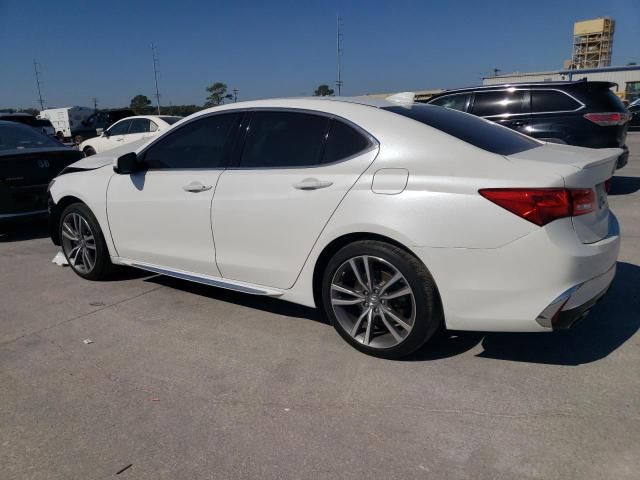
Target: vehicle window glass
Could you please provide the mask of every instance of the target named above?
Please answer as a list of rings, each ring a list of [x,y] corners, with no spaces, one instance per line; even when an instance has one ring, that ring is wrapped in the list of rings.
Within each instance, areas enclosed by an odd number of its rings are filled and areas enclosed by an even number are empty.
[[[240,120],[241,114],[237,113],[231,113],[206,117],[189,123],[179,128],[167,136],[162,138],[148,149],[144,154],[143,164],[150,169],[180,169],[203,168],[223,168],[225,164],[225,153],[231,131]]]
[[[331,163],[354,155],[366,149],[370,144],[368,139],[362,134],[353,128],[338,120],[332,120],[327,138],[322,163]]]
[[[172,125],[177,122],[181,120],[182,120],[183,117],[175,116],[162,116],[161,119],[170,125]]]
[[[450,109],[437,108],[430,105],[419,105],[415,104],[410,107],[395,106],[391,107],[384,107],[384,109],[412,119],[434,128],[484,150],[501,155],[510,155],[537,147],[542,145],[535,140],[514,131],[478,117]]]
[[[150,121],[147,119],[143,119],[140,118],[131,120],[131,125],[127,134],[146,133],[150,131]]]
[[[322,148],[328,121],[328,117],[303,113],[285,112],[256,112],[252,119],[241,159],[240,166],[249,168],[286,167],[292,168],[317,165],[321,163]]]
[[[464,94],[448,95],[437,98],[428,103],[434,105],[440,106],[461,111],[466,111],[467,104],[470,97],[469,93]]]
[[[476,92],[473,107],[472,114],[479,116],[492,116],[522,113],[522,107],[524,91],[520,90],[516,91],[506,91],[484,91]]]
[[[130,120],[126,120],[115,124],[111,127],[108,131],[110,135],[121,135],[126,134],[129,129],[131,122]]]
[[[150,132],[154,132],[158,130],[158,128],[157,124],[152,121],[150,121]]]
[[[32,127],[16,123],[5,123],[0,125],[0,151],[21,150],[50,147],[48,148],[59,148],[63,147],[60,143],[43,134]]]
[[[532,90],[531,94],[532,98],[532,112],[545,112],[568,111],[575,110],[581,106],[577,101],[562,92],[554,90]]]

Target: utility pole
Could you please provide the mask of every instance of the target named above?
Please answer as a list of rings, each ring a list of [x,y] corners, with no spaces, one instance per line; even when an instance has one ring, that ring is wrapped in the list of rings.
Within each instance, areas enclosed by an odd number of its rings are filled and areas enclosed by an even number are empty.
[[[151,44],[152,51],[153,65],[154,71],[155,91],[156,91],[155,95],[157,103],[157,112],[160,116],[160,96],[158,86],[158,72],[159,74],[158,65],[158,61],[156,53],[156,48],[154,43]]]
[[[92,99],[91,99],[94,105],[94,112],[98,111],[97,110],[98,100],[96,97],[92,97]]]
[[[33,60],[35,77],[37,86],[39,102],[41,111],[44,110],[44,100],[43,100],[41,92],[40,79],[39,77],[41,73],[38,68],[38,64],[36,60],[35,59]]]
[[[232,90],[233,92],[234,103],[238,101],[237,100],[239,90],[236,88],[235,88]]]
[[[338,95],[339,97],[341,94],[341,88],[343,84],[341,73],[341,59],[343,51],[341,46],[342,36],[342,18],[338,13],[336,16],[336,24],[337,28],[336,35],[336,45],[337,67],[337,78],[336,83]]]

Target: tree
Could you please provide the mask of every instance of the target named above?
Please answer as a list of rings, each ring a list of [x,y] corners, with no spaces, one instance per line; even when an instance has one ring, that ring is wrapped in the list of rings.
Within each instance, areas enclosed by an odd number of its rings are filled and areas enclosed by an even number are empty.
[[[331,96],[334,94],[334,90],[330,88],[329,87],[329,86],[325,84],[322,84],[318,86],[318,87],[314,92],[314,96]]]
[[[206,108],[219,105],[223,103],[225,99],[231,99],[234,97],[230,94],[227,94],[227,84],[220,82],[216,82],[205,89],[210,94],[206,97],[206,101],[204,105]]]
[[[638,64],[635,62],[629,62],[628,61],[627,66],[635,66]]]
[[[132,98],[130,104],[130,108],[138,114],[144,113],[147,108],[152,104],[151,100],[147,97],[141,94],[139,94]]]

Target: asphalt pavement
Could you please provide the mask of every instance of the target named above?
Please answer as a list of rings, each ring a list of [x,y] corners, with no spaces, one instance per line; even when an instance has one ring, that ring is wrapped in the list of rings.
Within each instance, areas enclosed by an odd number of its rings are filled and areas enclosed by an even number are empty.
[[[618,273],[610,292],[586,320],[572,330],[555,334],[502,334],[448,333],[405,362],[370,358],[349,347],[316,311],[277,300],[244,295],[128,270],[109,282],[89,282],[50,262],[57,251],[42,225],[23,225],[0,237],[0,477],[10,479],[374,479],[526,479],[635,480],[640,476],[640,135],[630,133],[631,161],[615,176],[609,204],[620,220],[623,237]]]

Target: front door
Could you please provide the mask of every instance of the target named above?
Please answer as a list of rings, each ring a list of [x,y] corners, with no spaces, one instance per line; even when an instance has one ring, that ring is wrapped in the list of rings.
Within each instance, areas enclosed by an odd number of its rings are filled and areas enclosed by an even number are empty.
[[[107,196],[107,210],[110,229],[119,256],[140,263],[204,275],[220,276],[215,263],[215,252],[211,221],[211,204],[218,179],[224,168],[229,152],[230,140],[239,120],[240,114],[219,114],[196,119],[161,137],[138,156],[142,171],[129,175],[114,175],[109,185]]]
[[[213,222],[217,264],[224,278],[285,289],[293,285],[309,253],[322,230],[345,195],[364,171],[373,161],[377,153],[376,143],[364,133],[341,121],[318,115],[291,111],[256,111],[252,116],[243,150],[239,155],[237,166],[226,170],[220,177],[213,202]]]

